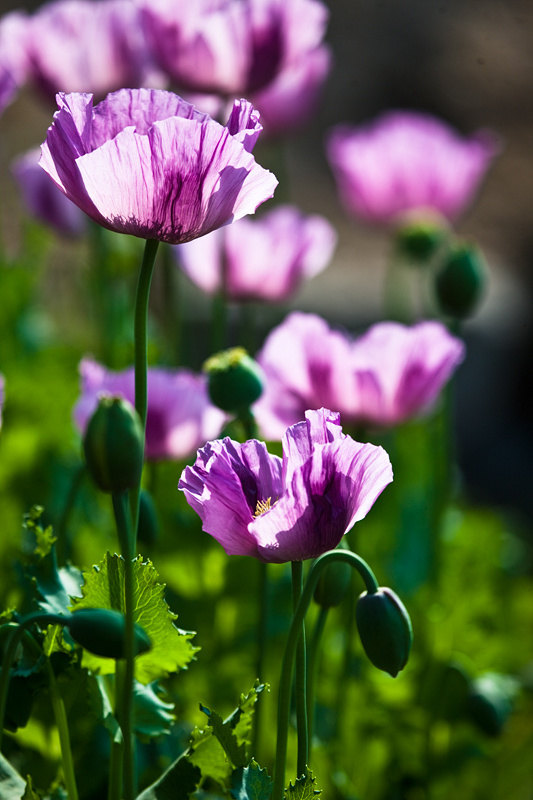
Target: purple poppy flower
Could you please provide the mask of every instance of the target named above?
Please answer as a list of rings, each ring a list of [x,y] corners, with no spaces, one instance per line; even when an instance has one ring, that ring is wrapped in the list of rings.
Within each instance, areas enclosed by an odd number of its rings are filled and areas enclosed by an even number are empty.
[[[382,448],[357,442],[342,433],[338,414],[322,409],[305,413],[305,421],[288,428],[283,439],[283,459],[269,454],[264,443],[254,440],[239,444],[227,438],[209,443],[198,452],[194,466],[185,469],[178,484],[188,502],[201,518],[204,530],[220,543],[228,555],[249,555],[265,562],[280,563],[314,558],[337,545],[347,531],[358,521],[364,518],[387,484],[392,481],[392,470],[388,455]]]
[[[101,97],[122,87],[163,86],[163,78],[152,65],[137,6],[129,0],[57,0],[44,5],[28,18],[27,49],[30,80],[52,100],[57,92],[89,92]]]
[[[356,217],[371,222],[391,224],[409,212],[436,212],[451,221],[461,214],[472,199],[486,171],[499,149],[494,138],[484,131],[469,138],[462,138],[448,125],[429,115],[392,110],[369,124],[361,127],[339,125],[331,130],[326,141],[326,152],[336,180],[340,196],[348,211]]]
[[[210,439],[218,436],[226,420],[225,414],[212,405],[208,398],[207,378],[185,369],[172,370],[154,367],[148,369],[148,406],[146,432],[146,460],[182,459],[190,456],[201,445]],[[81,395],[74,409],[74,419],[80,431],[84,432],[102,394],[117,395],[134,404],[135,393],[133,368],[118,372],[111,371],[91,359],[83,359],[80,364]]]
[[[92,95],[80,94],[58,95],[58,108],[42,149],[41,165],[63,192],[95,221],[111,230],[175,244],[191,240],[254,211],[260,203],[271,197],[277,184],[275,177],[256,163],[250,152],[261,129],[257,113],[246,100],[236,101],[225,128],[174,94],[159,90],[130,90],[124,89],[110,95],[93,109]]]
[[[28,63],[26,48],[27,22],[28,17],[24,12],[15,11],[0,17],[0,112],[13,100],[18,90],[24,83],[27,77]]]
[[[87,218],[79,208],[61,192],[39,165],[40,150],[37,148],[19,157],[13,162],[12,171],[21,191],[22,197],[29,212],[37,219],[62,235],[72,237],[80,236],[86,229]]]
[[[322,217],[315,215],[306,216],[293,206],[283,205],[276,208],[257,219],[243,219],[236,223],[202,238],[179,247],[179,261],[184,271],[193,282],[208,294],[223,291],[228,299],[236,301],[256,300],[274,302],[285,300],[294,294],[304,279],[309,279],[323,270],[331,259],[336,242],[336,234],[331,225]]]
[[[443,386],[464,357],[464,345],[439,322],[427,321],[408,327],[391,321],[373,325],[365,335],[353,340],[341,332],[332,330],[325,321],[315,315],[295,312],[271,332],[257,358],[266,375],[265,391],[253,409],[263,435],[268,439],[280,439],[285,428],[299,418],[307,407],[320,407],[326,400],[340,412],[344,423],[385,427],[397,425],[429,410],[436,400]]]

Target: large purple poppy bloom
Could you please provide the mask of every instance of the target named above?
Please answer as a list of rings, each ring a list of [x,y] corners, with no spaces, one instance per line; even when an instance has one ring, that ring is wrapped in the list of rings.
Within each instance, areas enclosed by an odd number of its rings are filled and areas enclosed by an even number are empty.
[[[163,85],[162,76],[158,77],[151,63],[140,19],[140,12],[135,3],[128,0],[58,0],[45,4],[28,18],[26,47],[29,66],[29,79],[52,100],[57,92],[89,92],[101,97],[124,86],[131,87]]]
[[[260,110],[264,107],[269,132],[293,127],[306,119],[315,107],[320,89],[329,71],[331,56],[329,49],[323,42],[328,16],[327,7],[317,0],[194,0],[141,0],[148,38],[160,67],[169,74],[175,84],[184,90],[220,94],[227,97],[248,96]]]
[[[382,322],[371,327],[367,333],[354,340],[342,332],[331,329],[325,321],[316,315],[294,312],[280,325],[271,332],[257,358],[266,375],[265,391],[253,409],[262,432],[267,439],[280,439],[286,427],[301,418],[305,409],[319,407],[327,402],[340,412],[344,423],[385,427],[397,425],[425,412],[431,408],[447,380],[464,357],[464,345],[438,321],[425,321],[409,327],[393,322]]]
[[[254,440],[239,444],[227,438],[209,443],[199,451],[194,466],[184,469],[179,485],[191,507],[199,514],[205,531],[215,538],[229,555],[249,555],[265,562],[280,563],[314,558],[337,545],[347,531],[358,521],[364,518],[386,485],[392,481],[392,470],[388,455],[382,448],[357,442],[342,433],[338,414],[322,409],[306,412],[305,420],[289,428],[283,437],[283,459],[269,454],[264,443]]]
[[[275,208],[256,219],[243,219],[232,225],[214,232],[207,236],[179,247],[179,261],[184,271],[193,282],[207,293],[211,294],[222,291],[229,300],[240,301],[253,300],[275,302],[286,300],[294,294],[304,280],[313,277],[326,267],[332,256],[336,241],[335,231],[327,220],[317,215],[305,215],[293,206],[283,205]]]
[[[326,142],[326,152],[336,180],[340,196],[348,211],[356,217],[367,221],[387,224],[396,222],[408,212],[435,212],[452,221],[460,215],[472,199],[487,169],[499,149],[493,136],[483,132],[464,139],[445,123],[428,115],[411,112],[393,111],[384,114],[369,124],[361,126],[339,125],[329,132]]]
[[[87,94],[58,94],[59,107],[42,148],[41,164],[61,190],[95,221],[111,230],[175,244],[191,240],[254,211],[260,203],[271,197],[277,184],[276,178],[257,164],[251,153],[261,129],[257,113],[246,100],[236,101],[226,127],[222,126],[176,95],[160,90],[124,89],[110,95],[93,109],[92,96]]]
[[[219,435],[226,418],[223,412],[211,404],[208,395],[206,377],[184,369],[172,370],[154,367],[148,369],[148,406],[146,430],[146,460],[176,460],[188,457],[208,440]],[[84,432],[102,394],[124,397],[134,405],[134,368],[118,372],[111,371],[91,359],[83,359],[80,365],[82,393],[74,409],[74,419],[80,431]]]

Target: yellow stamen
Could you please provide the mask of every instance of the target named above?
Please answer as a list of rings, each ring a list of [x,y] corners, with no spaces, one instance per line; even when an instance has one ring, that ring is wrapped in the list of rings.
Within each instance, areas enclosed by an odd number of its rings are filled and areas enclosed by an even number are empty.
[[[263,514],[271,508],[271,500],[270,496],[267,500],[263,501],[258,501],[256,507],[255,513],[254,514],[254,518],[259,516]]]

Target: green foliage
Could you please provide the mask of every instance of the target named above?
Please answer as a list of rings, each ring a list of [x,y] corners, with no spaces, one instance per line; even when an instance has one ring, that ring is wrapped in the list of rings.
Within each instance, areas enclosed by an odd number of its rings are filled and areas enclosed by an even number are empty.
[[[195,647],[190,643],[193,633],[180,630],[173,622],[178,617],[171,612],[164,598],[164,586],[157,581],[158,575],[150,561],[143,562],[140,556],[135,559],[133,573],[134,619],[148,635],[152,644],[150,651],[137,657],[135,664],[135,674],[140,683],[147,684],[165,677],[170,673],[186,668],[199,648]],[[102,562],[89,573],[84,574],[85,582],[81,589],[83,598],[73,598],[73,609],[90,608],[112,609],[125,613],[124,589],[124,562],[120,556],[108,552]],[[95,673],[105,675],[115,673],[115,663],[113,659],[98,657],[84,650],[82,662],[83,666]]]
[[[261,769],[257,763],[252,759],[249,766],[234,771],[231,783],[231,796],[236,800],[268,800],[272,791],[272,780],[265,769]]]
[[[296,780],[294,784],[290,783],[285,795],[286,800],[308,800],[321,794],[321,790],[316,788],[316,781],[312,773],[309,769],[306,769],[306,773]]]

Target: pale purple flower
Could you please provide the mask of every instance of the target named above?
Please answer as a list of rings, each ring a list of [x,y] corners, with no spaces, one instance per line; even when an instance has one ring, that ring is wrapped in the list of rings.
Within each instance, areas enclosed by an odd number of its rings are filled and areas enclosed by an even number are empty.
[[[27,22],[28,18],[23,11],[14,11],[0,17],[0,112],[13,100],[18,90],[26,81],[28,69],[28,61],[26,49]]]
[[[304,280],[312,278],[326,267],[332,256],[336,241],[335,230],[323,217],[316,215],[305,215],[293,206],[281,205],[255,219],[244,219],[192,242],[179,246],[178,260],[183,270],[194,283],[207,293],[223,292],[227,299],[235,301],[253,300],[275,302],[286,300],[294,294]]]
[[[261,130],[257,113],[246,100],[236,101],[226,127],[222,126],[176,95],[160,90],[124,89],[110,95],[94,108],[91,94],[58,94],[58,108],[42,149],[41,165],[63,192],[96,222],[111,230],[175,244],[191,240],[254,211],[260,203],[271,197],[277,184],[276,178],[257,164],[250,153]]]
[[[210,439],[218,436],[226,420],[224,413],[212,405],[208,397],[207,378],[185,369],[169,369],[151,366],[148,370],[148,400],[145,453],[147,460],[175,460],[189,457],[200,446]],[[134,367],[118,372],[112,371],[90,359],[83,359],[80,364],[81,386],[81,395],[74,408],[74,419],[82,434],[102,395],[119,396],[135,404]]]
[[[322,409],[305,413],[305,421],[295,424],[286,431],[283,440],[283,459],[269,454],[264,443],[253,439],[241,444],[226,438],[208,443],[198,452],[195,464],[185,469],[178,484],[188,502],[201,518],[203,529],[220,543],[228,555],[248,555],[265,562],[280,563],[314,558],[337,545],[348,530],[366,515],[387,484],[392,481],[392,469],[388,455],[382,448],[357,442],[342,433],[338,414]]]
[[[462,213],[471,201],[491,162],[499,150],[494,137],[486,132],[480,132],[469,138],[464,138],[442,121],[425,114],[403,111],[390,111],[364,126],[339,125],[329,132],[326,142],[326,152],[337,183],[339,194],[347,210],[356,217],[366,221],[386,224],[395,223],[404,215],[411,212],[436,212],[452,222]]]
[[[331,53],[323,42],[329,11],[319,0],[194,0],[141,0],[148,38],[159,65],[182,90],[221,94],[227,97],[246,96],[261,110],[264,105],[269,132],[294,127],[307,119],[316,106],[320,89],[330,68]]]
[[[397,425],[426,412],[433,406],[442,388],[464,357],[464,345],[438,321],[424,321],[410,327],[393,322],[383,322],[374,325],[363,335],[355,339],[333,329],[317,315],[294,312],[279,326],[271,332],[257,358],[266,375],[265,390],[259,401],[254,405],[254,412],[261,431],[266,439],[279,439],[287,426],[300,419],[305,409],[321,407],[325,402],[340,412],[344,424],[368,425],[374,427],[388,427]]]
[[[57,92],[89,92],[100,97],[123,87],[162,86],[163,82],[151,63],[138,8],[132,0],[58,0],[44,4],[28,19],[27,50],[30,80],[52,99]]]
[[[12,171],[21,191],[24,202],[30,214],[62,235],[73,237],[80,236],[86,229],[87,218],[79,208],[61,192],[39,165],[40,150],[36,148],[19,157],[13,162]]]

